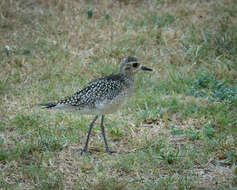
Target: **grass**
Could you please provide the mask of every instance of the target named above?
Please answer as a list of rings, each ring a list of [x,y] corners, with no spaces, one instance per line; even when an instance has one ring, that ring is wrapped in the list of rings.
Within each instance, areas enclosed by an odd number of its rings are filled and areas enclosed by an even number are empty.
[[[236,138],[237,130],[237,80],[237,41],[236,4],[235,0],[221,1],[172,1],[168,0],[152,1],[133,0],[112,2],[105,0],[99,2],[87,1],[44,1],[29,2],[24,0],[14,1],[2,0],[0,4],[1,17],[0,24],[0,164],[0,189],[149,189],[235,189],[237,185],[237,143]],[[82,157],[75,154],[85,142],[90,116],[79,116],[75,113],[53,112],[39,109],[36,105],[40,103],[57,100],[73,93],[89,81],[117,71],[122,57],[135,54],[143,64],[153,68],[154,72],[150,74],[139,73],[136,78],[137,87],[134,95],[117,114],[108,115],[105,119],[106,131],[111,148],[119,150],[117,154],[109,155],[105,153],[99,126],[94,127],[89,148],[91,155]]]

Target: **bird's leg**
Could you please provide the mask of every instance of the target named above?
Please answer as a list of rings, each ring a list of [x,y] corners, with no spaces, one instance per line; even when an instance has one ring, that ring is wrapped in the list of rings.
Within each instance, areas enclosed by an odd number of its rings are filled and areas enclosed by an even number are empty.
[[[108,145],[105,134],[104,125],[103,126],[104,115],[102,115],[101,119],[101,123],[100,128],[101,126],[102,135],[104,140],[106,151],[107,152],[111,154],[117,152],[112,150],[108,147]]]
[[[87,153],[88,149],[88,145],[91,131],[96,120],[97,120],[98,116],[97,114],[89,126],[89,128],[86,141],[84,148],[81,150],[81,156],[83,153]]]

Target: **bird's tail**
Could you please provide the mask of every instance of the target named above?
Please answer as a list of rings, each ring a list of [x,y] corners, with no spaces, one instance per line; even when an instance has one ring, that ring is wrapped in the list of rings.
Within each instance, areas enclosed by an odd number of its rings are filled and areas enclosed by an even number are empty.
[[[51,103],[39,104],[39,106],[41,106],[43,108],[50,108],[48,109],[53,108],[59,103],[55,102],[49,102]]]

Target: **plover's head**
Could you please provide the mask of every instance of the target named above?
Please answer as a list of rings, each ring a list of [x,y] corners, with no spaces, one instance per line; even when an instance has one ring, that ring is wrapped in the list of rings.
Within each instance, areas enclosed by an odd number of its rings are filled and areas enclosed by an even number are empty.
[[[121,63],[120,64],[120,71],[121,73],[130,74],[134,74],[138,72],[140,70],[148,71],[152,71],[152,69],[148,68],[144,66],[143,66],[139,63],[138,62],[137,58],[133,56],[129,56],[127,57],[122,59]]]

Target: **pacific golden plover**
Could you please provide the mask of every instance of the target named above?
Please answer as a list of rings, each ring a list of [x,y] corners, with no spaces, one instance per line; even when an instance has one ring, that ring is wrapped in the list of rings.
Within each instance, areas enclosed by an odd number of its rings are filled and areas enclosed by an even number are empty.
[[[114,153],[115,151],[111,150],[108,146],[107,142],[103,123],[105,114],[109,114],[113,113],[118,110],[121,105],[131,94],[134,88],[134,81],[135,75],[139,70],[152,71],[152,69],[146,67],[139,64],[136,57],[130,56],[123,59],[120,64],[120,72],[116,74],[112,74],[95,80],[89,83],[70,97],[60,100],[60,101],[43,104],[40,104],[43,108],[60,109],[75,111],[77,111],[82,114],[95,115],[95,117],[89,126],[86,142],[84,147],[81,151],[81,154],[87,153],[88,149],[88,145],[91,131],[95,122],[100,115],[101,117],[101,123],[100,125],[105,145],[106,151],[109,153]]]

